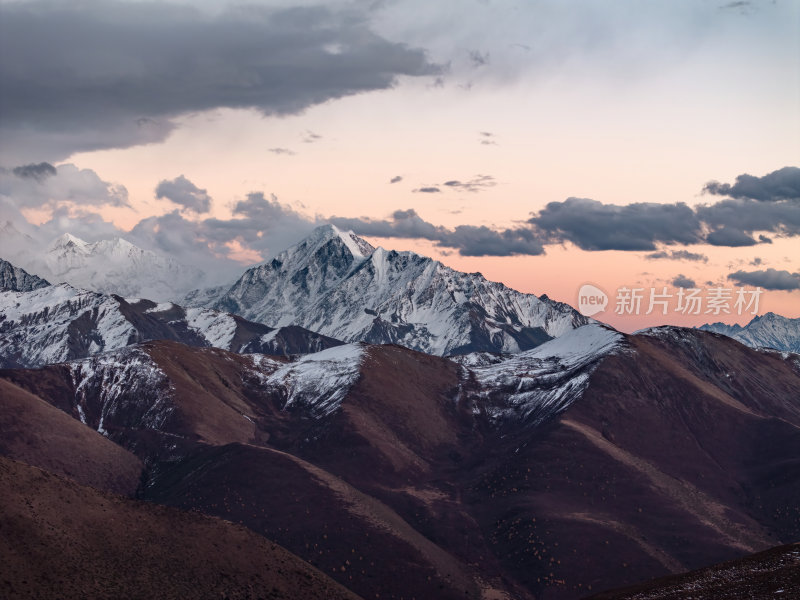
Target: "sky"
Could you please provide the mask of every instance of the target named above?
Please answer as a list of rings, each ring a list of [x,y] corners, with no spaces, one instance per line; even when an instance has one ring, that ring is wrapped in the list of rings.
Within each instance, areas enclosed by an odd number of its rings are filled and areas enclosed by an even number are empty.
[[[387,248],[414,251],[518,289],[578,305],[580,288],[589,283],[609,296],[607,309],[595,316],[626,331],[664,323],[696,325],[712,321],[747,323],[757,311],[800,318],[800,5],[797,1],[635,1],[365,0],[313,2],[53,1],[0,1],[0,219],[45,245],[66,231],[89,241],[117,236],[207,271],[213,283],[236,280],[246,266],[267,259],[329,221]],[[678,296],[693,288],[704,301],[699,314],[678,310]],[[640,311],[626,301],[626,290],[642,290]],[[1,231],[0,256],[11,249],[13,235]],[[653,291],[669,301],[646,314]],[[736,310],[736,298],[759,299],[744,310]],[[728,294],[727,313],[710,299]]]

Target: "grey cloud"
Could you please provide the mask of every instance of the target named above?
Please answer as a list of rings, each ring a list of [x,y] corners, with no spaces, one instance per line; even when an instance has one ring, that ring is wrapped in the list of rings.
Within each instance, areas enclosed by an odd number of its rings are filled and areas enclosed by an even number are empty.
[[[479,50],[474,50],[469,52],[469,57],[472,64],[475,68],[486,66],[490,63],[490,56],[488,52],[482,54]]]
[[[397,183],[403,180],[402,176],[398,176],[400,175],[390,178],[392,179],[388,182],[391,184]]]
[[[443,184],[451,189],[456,189],[469,192],[477,192],[495,186],[496,182],[492,176],[488,175],[478,175],[472,179],[464,182],[457,180],[452,180],[448,181]]]
[[[702,240],[700,222],[692,209],[683,203],[673,204],[638,203],[621,206],[606,204],[590,199],[570,198],[562,202],[552,202],[528,221],[551,242],[570,241],[585,250],[656,250],[656,243],[675,244],[692,244]]]
[[[162,180],[158,185],[155,191],[157,198],[165,198],[176,204],[180,205],[186,210],[200,214],[209,212],[212,200],[205,189],[201,189],[187,179],[182,174],[173,180]]]
[[[295,155],[295,152],[287,148],[277,147],[276,148],[272,148],[268,149],[269,152],[280,155]]]
[[[210,218],[201,222],[200,234],[214,243],[223,244],[233,240],[239,241],[245,247],[263,254],[281,250],[310,232],[321,221],[303,216],[287,205],[282,204],[274,194],[267,198],[263,192],[251,192],[245,199],[234,204],[232,212],[236,218],[226,220]]]
[[[714,246],[737,247],[744,247],[756,245],[759,242],[744,232],[728,226],[709,232],[706,237],[706,242]]]
[[[716,245],[728,245],[719,243],[723,239],[741,240],[741,246],[746,241],[745,237],[752,237],[753,233],[759,231],[771,232],[783,236],[800,235],[800,202],[786,200],[769,202],[747,199],[728,199],[716,203],[697,207],[696,212],[699,218],[714,230],[726,229],[727,231],[713,237],[710,241]],[[757,242],[753,240],[751,245]]]
[[[756,257],[749,263],[753,266],[757,266],[761,265],[763,261],[762,260],[760,257]]]
[[[324,137],[320,135],[311,131],[307,131],[304,135],[302,141],[305,143],[315,143]]]
[[[740,175],[735,186],[727,186],[727,191],[742,197],[725,199],[709,205],[702,205],[692,208],[683,203],[668,204],[636,203],[621,206],[601,203],[591,199],[569,198],[562,202],[552,202],[527,222],[540,233],[540,238],[549,243],[570,241],[585,250],[656,250],[656,244],[683,244],[706,243],[714,246],[743,247],[772,242],[771,238],[757,232],[767,232],[779,237],[800,236],[800,202],[791,198],[800,182],[794,182],[800,168],[786,167],[761,178]],[[648,258],[665,258],[656,252]],[[683,259],[692,260],[686,254]]]
[[[384,39],[370,29],[366,16],[348,8],[309,6],[286,8],[242,6],[207,14],[186,4],[97,1],[59,3],[35,1],[0,4],[0,109],[4,151],[60,159],[76,151],[127,146],[164,139],[174,126],[171,119],[182,114],[216,108],[254,108],[266,115],[297,114],[308,107],[353,94],[393,87],[399,76],[426,76],[440,73],[440,67],[431,63],[424,51]]]
[[[0,195],[12,198],[15,205],[21,208],[56,208],[66,206],[77,208],[81,206],[103,206],[128,207],[128,192],[124,186],[102,180],[92,169],[80,169],[72,164],[62,164],[55,168],[54,174],[46,167],[37,164],[32,171],[29,165],[22,168],[27,175],[21,177],[16,169],[10,171],[0,168]],[[34,176],[30,173],[44,173],[48,176]]]
[[[483,226],[461,225],[453,229],[436,226],[422,219],[413,209],[395,211],[389,220],[375,220],[363,218],[348,218],[332,217],[330,222],[344,229],[351,229],[357,234],[380,237],[392,237],[425,239],[435,242],[438,247],[458,249],[459,254],[466,256],[490,256],[539,255],[544,253],[544,248],[532,230],[524,227],[513,229],[496,230]]]
[[[25,179],[33,179],[40,182],[48,177],[56,175],[57,172],[55,167],[49,163],[45,162],[43,162],[36,164],[31,164],[15,167],[12,171],[15,176]]]
[[[492,132],[483,131],[479,132],[480,137],[479,140],[480,144],[485,145],[497,145],[497,142],[495,140],[495,136]]]
[[[761,287],[768,290],[779,290],[788,291],[800,289],[800,273],[794,273],[784,270],[776,270],[771,267],[765,270],[749,271],[738,271],[728,275],[728,279],[733,281],[740,286],[752,286]]]
[[[744,198],[762,201],[796,200],[800,199],[800,167],[785,167],[760,177],[744,174],[737,176],[734,185],[712,181],[706,184],[703,189],[705,193],[728,196],[732,198]]]
[[[428,186],[427,187],[423,187],[413,190],[414,192],[423,193],[438,193],[441,191],[438,187]]]
[[[687,277],[682,274],[678,274],[672,281],[672,285],[675,287],[686,288],[695,288],[696,286],[695,281]]]
[[[708,258],[705,254],[695,253],[684,250],[673,250],[669,251],[664,250],[646,255],[645,258],[649,260],[663,259],[678,260],[684,260],[698,262],[708,262]]]
[[[230,252],[228,244],[238,242],[243,249],[256,252],[265,258],[291,245],[308,234],[321,222],[316,219],[305,217],[282,203],[273,195],[268,198],[261,192],[253,192],[233,206],[234,219],[207,218],[197,221],[187,219],[177,211],[164,215],[142,219],[130,233],[130,237],[144,247],[170,254],[185,263],[203,267],[207,263],[209,268],[229,277],[231,266],[239,266],[229,258]]]
[[[539,255],[544,254],[544,248],[542,244],[533,232],[527,228],[504,229],[499,231],[483,226],[462,225],[455,228],[452,234],[440,241],[439,245],[458,249],[460,254],[466,256],[500,256],[523,255]]]

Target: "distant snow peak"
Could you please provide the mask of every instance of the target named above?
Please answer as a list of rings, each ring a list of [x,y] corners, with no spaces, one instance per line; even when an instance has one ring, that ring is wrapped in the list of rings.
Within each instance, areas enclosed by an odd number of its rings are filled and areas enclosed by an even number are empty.
[[[49,277],[58,281],[66,281],[75,286],[106,293],[112,293],[128,296],[142,296],[157,300],[165,300],[178,298],[196,286],[203,276],[199,270],[187,267],[172,259],[138,247],[120,237],[89,243],[66,232],[52,243],[43,258],[44,266]]]
[[[88,251],[89,244],[83,240],[69,233],[64,233],[53,241],[48,248],[50,253],[68,249],[87,253]]]
[[[748,346],[756,348],[764,347],[789,352],[800,352],[800,318],[789,318],[770,312],[755,317],[744,327],[737,325],[729,325],[722,323],[705,324],[699,329],[727,335]]]

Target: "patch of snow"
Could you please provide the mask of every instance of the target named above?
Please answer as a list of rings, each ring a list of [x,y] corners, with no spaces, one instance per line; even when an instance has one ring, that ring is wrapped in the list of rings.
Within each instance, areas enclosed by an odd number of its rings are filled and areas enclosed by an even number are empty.
[[[200,308],[187,308],[185,311],[185,317],[188,327],[198,333],[206,339],[210,346],[221,349],[230,350],[232,342],[236,332],[237,327],[235,319],[229,314]]]
[[[307,409],[312,416],[319,418],[329,415],[337,410],[350,387],[357,381],[365,349],[359,344],[348,344],[327,349],[316,353],[305,355],[290,363],[283,365],[266,378],[265,385],[272,388],[283,390],[286,398],[283,410],[299,409]]]
[[[588,384],[590,375],[603,357],[625,350],[624,335],[603,324],[589,324],[571,331],[536,348],[505,359],[498,363],[466,368],[463,378],[477,385],[473,400],[480,399],[479,403],[473,404],[473,413],[484,409],[491,420],[499,424],[507,420],[521,420],[536,424],[548,419],[561,412],[582,395]]]
[[[176,305],[171,302],[166,302],[162,303],[159,303],[154,307],[147,309],[144,313],[155,313],[166,312],[173,309]]]
[[[67,363],[75,390],[74,401],[82,422],[95,427],[103,435],[108,436],[107,423],[145,429],[162,429],[175,408],[172,399],[173,390],[166,375],[141,347],[129,347],[121,350]]]

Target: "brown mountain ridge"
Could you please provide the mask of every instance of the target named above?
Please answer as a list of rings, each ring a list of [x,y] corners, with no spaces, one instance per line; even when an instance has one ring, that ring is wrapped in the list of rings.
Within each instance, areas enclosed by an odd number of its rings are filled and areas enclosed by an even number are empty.
[[[677,328],[662,328],[619,339],[614,348],[575,370],[565,362],[521,356],[494,381],[479,369],[396,346],[347,346],[331,349],[327,362],[313,363],[315,354],[294,362],[163,342],[149,342],[114,354],[35,370],[0,370],[0,380],[54,405],[138,457],[145,466],[139,498],[220,517],[268,537],[364,598],[572,598],[729,560],[800,538],[800,368],[797,356],[757,351],[717,334]],[[544,407],[534,412],[523,410],[532,397]]]

